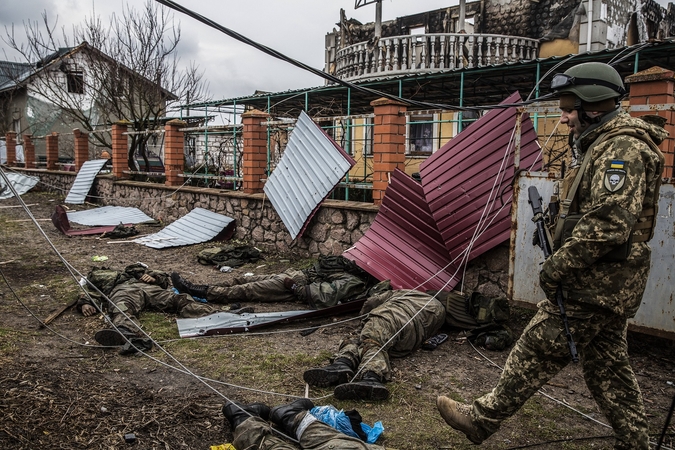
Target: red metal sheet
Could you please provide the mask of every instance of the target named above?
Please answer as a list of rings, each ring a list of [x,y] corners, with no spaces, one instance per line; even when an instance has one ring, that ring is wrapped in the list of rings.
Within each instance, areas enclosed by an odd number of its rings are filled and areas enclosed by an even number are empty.
[[[378,214],[368,231],[354,246],[342,254],[347,258],[353,260],[363,269],[379,280],[390,279],[393,289],[406,289],[429,290],[452,289],[458,283],[457,266],[450,264],[450,259],[425,199],[422,186],[400,170],[396,170],[392,175]]]
[[[512,190],[512,181],[515,173],[514,162],[516,134],[517,109],[512,107],[503,109],[493,109],[464,130],[440,149],[420,166],[424,194],[445,246],[453,259],[465,251],[475,233],[480,235],[472,244],[469,260],[509,239],[511,223],[510,212]],[[527,114],[523,113],[520,130],[520,168],[536,170],[542,165],[538,157],[540,150],[536,132]],[[504,105],[521,101],[520,95],[516,92],[503,101]]]

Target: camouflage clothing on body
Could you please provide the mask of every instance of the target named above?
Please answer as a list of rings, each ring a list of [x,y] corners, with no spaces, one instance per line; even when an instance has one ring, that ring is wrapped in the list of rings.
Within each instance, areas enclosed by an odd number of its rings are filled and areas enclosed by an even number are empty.
[[[583,215],[575,227],[571,237],[545,262],[544,269],[555,282],[561,282],[569,305],[569,312],[574,309],[574,305],[593,305],[627,318],[633,317],[639,308],[649,272],[651,251],[647,242],[636,242],[631,245],[629,257],[624,261],[606,261],[602,258],[614,248],[626,242],[643,210],[654,208],[658,198],[657,188],[663,167],[659,157],[644,141],[631,136],[619,135],[592,148],[588,148],[600,135],[617,128],[636,128],[649,134],[657,145],[668,135],[665,130],[622,112],[615,112],[607,115],[598,126],[585,132],[575,144],[581,153],[592,152],[590,160],[577,191],[577,211]],[[607,179],[613,175],[620,175],[622,185],[613,191]],[[570,185],[575,172],[571,170],[563,184]],[[639,230],[635,234],[648,233],[651,230]]]
[[[280,302],[301,301],[308,304],[313,308],[319,309],[337,305],[339,303],[355,299],[366,294],[369,284],[358,276],[345,272],[332,273],[319,276],[312,270],[302,270],[289,269],[280,274],[237,277],[225,285],[215,286],[210,286],[207,291],[207,300],[216,303],[226,303],[246,301],[271,302]],[[289,278],[293,280],[297,287],[293,290],[287,289],[283,282]]]
[[[233,444],[236,449],[257,450],[295,450],[299,448],[307,450],[330,450],[334,449],[349,450],[386,450],[382,446],[366,443],[356,438],[348,436],[325,424],[318,420],[313,421],[304,430],[298,440],[299,446],[294,445],[283,439],[273,432],[269,424],[259,417],[251,417],[243,422],[235,429]],[[298,424],[309,412],[299,413],[295,420]]]
[[[131,331],[137,330],[139,326],[137,317],[142,310],[155,310],[175,314],[180,317],[189,318],[199,317],[219,312],[220,309],[208,304],[197,302],[189,294],[177,294],[169,289],[169,277],[167,273],[150,270],[139,264],[133,264],[121,272],[108,269],[95,269],[90,272],[87,277],[110,301],[113,305],[102,302],[103,297],[91,287],[87,288],[92,299],[92,302],[86,297],[81,297],[78,303],[79,310],[85,304],[98,303],[99,309],[107,309],[108,313],[113,324],[117,327],[122,326]],[[153,285],[139,280],[145,274],[155,279]]]
[[[389,357],[404,357],[421,347],[425,340],[435,335],[445,322],[445,309],[442,303],[428,294],[410,290],[393,290],[371,296],[368,301],[374,301],[381,304],[370,312],[365,321],[358,340],[352,341],[342,340],[335,358],[348,358],[354,367],[358,367],[362,375],[371,370],[383,380],[390,380],[390,366]],[[400,329],[401,333],[392,338]]]
[[[634,316],[640,304],[649,272],[650,249],[646,241],[631,244],[629,257],[623,261],[607,261],[602,258],[611,250],[626,242],[643,209],[652,208],[658,196],[657,190],[661,167],[659,157],[645,142],[630,136],[619,135],[594,147],[588,148],[602,133],[622,127],[638,128],[648,133],[657,144],[667,135],[663,130],[621,112],[613,112],[603,117],[599,124],[586,130],[575,143],[580,153],[593,152],[577,192],[577,211],[583,214],[568,240],[545,262],[543,270],[563,286],[566,296],[565,304],[571,332],[577,345],[586,383],[598,405],[613,427],[617,449],[648,449],[647,425],[641,393],[628,359],[626,337],[627,319]],[[537,313],[528,325],[509,356],[498,384],[491,392],[473,401],[472,418],[482,437],[486,438],[498,429],[502,421],[515,413],[535,392],[570,362],[570,355],[558,308],[548,301],[541,301]],[[619,174],[623,185],[608,183],[610,174]]]

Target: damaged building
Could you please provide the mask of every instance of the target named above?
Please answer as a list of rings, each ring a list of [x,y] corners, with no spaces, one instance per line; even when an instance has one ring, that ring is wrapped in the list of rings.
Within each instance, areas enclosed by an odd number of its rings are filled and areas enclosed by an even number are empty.
[[[675,8],[671,2],[666,10],[653,0],[600,0],[584,1],[546,0],[483,0],[397,18],[387,21],[362,24],[353,19],[347,19],[343,9],[336,29],[326,35],[325,71],[343,79],[362,80],[385,75],[425,73],[450,69],[483,67],[495,64],[522,61],[630,46],[652,40],[663,40],[675,36]],[[376,7],[381,8],[381,3],[377,2]]]

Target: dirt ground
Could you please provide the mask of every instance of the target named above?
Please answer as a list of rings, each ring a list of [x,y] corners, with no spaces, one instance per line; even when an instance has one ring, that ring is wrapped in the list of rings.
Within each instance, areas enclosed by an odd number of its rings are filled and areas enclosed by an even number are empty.
[[[232,435],[220,411],[227,398],[245,402],[260,401],[277,406],[305,393],[302,374],[307,368],[325,364],[343,336],[358,334],[359,322],[350,315],[291,323],[251,334],[197,339],[179,339],[173,316],[157,313],[141,314],[144,329],[161,345],[147,356],[119,356],[115,350],[98,348],[92,336],[106,324],[102,316],[85,318],[70,308],[45,329],[35,318],[43,319],[78,295],[77,285],[65,262],[83,274],[97,264],[119,269],[138,260],[158,270],[178,271],[198,283],[215,283],[239,273],[277,273],[289,267],[306,267],[310,261],[272,255],[227,274],[196,263],[197,252],[215,243],[159,250],[94,236],[68,238],[56,230],[48,218],[64,198],[54,194],[30,192],[22,197],[42,230],[31,221],[16,199],[0,200],[0,449],[125,449],[204,449],[231,441]],[[330,389],[311,389],[308,394],[318,404],[331,404],[346,410],[356,408],[368,424],[381,420],[386,430],[378,443],[390,448],[407,449],[473,448],[466,439],[446,426],[435,409],[435,397],[441,393],[459,400],[470,400],[492,388],[508,353],[475,349],[457,331],[447,330],[450,339],[433,352],[418,351],[406,359],[393,360],[394,378],[390,384],[391,398],[384,402],[340,402],[331,397]],[[546,396],[536,395],[493,436],[482,445],[488,449],[543,448],[548,449],[612,448],[611,430],[595,421],[606,423],[585,386],[579,366],[570,364],[544,388]],[[658,440],[675,392],[675,347],[672,341],[630,332],[630,357],[644,396],[653,440]],[[510,326],[518,335],[533,311],[513,308]],[[305,308],[301,305],[253,305],[257,311]],[[158,226],[139,225],[140,234],[157,232]],[[665,443],[670,447],[675,429],[671,423]],[[299,331],[319,325],[326,326],[308,335]],[[105,263],[92,262],[93,256],[107,256]],[[134,434],[136,443],[125,443],[126,434]]]

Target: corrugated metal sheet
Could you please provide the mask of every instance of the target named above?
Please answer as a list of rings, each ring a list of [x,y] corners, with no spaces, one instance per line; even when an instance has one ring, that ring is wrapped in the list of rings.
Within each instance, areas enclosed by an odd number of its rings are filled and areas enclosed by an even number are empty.
[[[195,208],[186,215],[177,220],[155,234],[135,239],[134,242],[156,249],[178,246],[189,245],[208,241],[214,238],[223,232],[229,230],[233,231],[235,224],[235,219],[201,208]]]
[[[107,225],[132,224],[137,224],[145,222],[149,222],[154,220],[139,209],[131,207],[109,206],[79,211],[67,212],[68,221],[83,225],[92,226]]]
[[[11,172],[7,172],[0,168],[4,175],[5,176],[0,176],[0,199],[6,199],[14,196],[14,194],[10,188],[6,184],[5,178],[14,188],[20,196],[27,192],[31,189],[39,182],[39,178],[24,175],[19,173]]]
[[[275,324],[285,323],[294,320],[324,317],[333,317],[340,314],[360,311],[366,299],[362,299],[339,304],[334,306],[315,310],[306,310],[268,313],[246,313],[239,315],[231,313],[217,313],[195,319],[176,319],[180,337],[190,337],[244,333]]]
[[[96,176],[106,163],[108,159],[99,159],[95,160],[86,161],[79,170],[74,182],[64,202],[70,204],[83,204]]]
[[[511,185],[514,174],[514,144],[517,115],[517,108],[493,109],[464,130],[424,162],[420,167],[425,196],[447,249],[453,259],[466,249],[479,226],[481,235],[474,243],[469,258],[471,259],[509,239],[511,223],[510,212],[512,189]],[[520,168],[531,168],[540,151],[536,133],[527,114],[523,114],[520,141]],[[504,100],[503,104],[519,102],[522,97],[516,92]],[[481,219],[487,204],[488,209],[485,223]],[[532,169],[538,169],[540,161]]]
[[[651,268],[642,304],[635,317],[629,320],[629,324],[649,333],[664,336],[675,337],[675,302],[672,277],[672,269],[675,265],[675,186],[671,184],[663,184],[661,188],[657,221],[654,238],[649,242],[652,249]],[[535,228],[534,224],[531,220],[532,212],[527,196],[527,187],[536,185],[545,204],[549,200],[554,188],[554,181],[547,178],[547,173],[524,173],[519,177],[517,201],[514,205],[514,239],[511,249],[510,285],[509,299],[534,304],[545,298],[539,286],[537,274],[544,259],[541,249],[532,245],[532,238]]]
[[[324,199],[334,188],[356,162],[348,155],[305,113],[301,112],[281,159],[264,186],[264,191],[287,228],[293,240],[300,235],[313,213]]]
[[[457,265],[450,265],[450,259],[425,198],[422,186],[400,170],[396,170],[392,175],[377,216],[367,232],[354,246],[342,254],[347,258],[353,260],[362,268],[379,280],[391,279],[393,289],[409,289],[428,290],[453,289],[460,279],[456,275]]]

